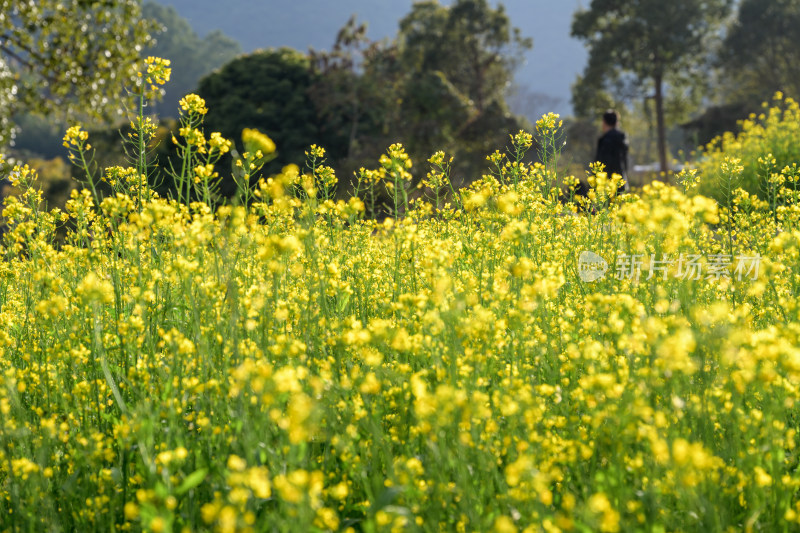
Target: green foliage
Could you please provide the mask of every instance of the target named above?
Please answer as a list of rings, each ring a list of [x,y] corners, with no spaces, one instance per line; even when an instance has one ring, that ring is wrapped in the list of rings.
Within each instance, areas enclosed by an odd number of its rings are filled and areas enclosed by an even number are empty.
[[[100,169],[115,166],[123,166],[128,163],[124,145],[119,141],[130,138],[133,133],[133,129],[129,123],[125,123],[117,128],[97,128],[89,131],[96,154],[96,161]],[[178,131],[178,122],[174,119],[159,120],[158,127],[150,146],[153,150],[152,157],[157,159],[163,164],[167,165],[167,159],[175,155],[174,145],[170,141],[171,135],[176,135]],[[85,178],[77,168],[77,179]]]
[[[800,40],[800,0],[742,0],[739,5],[737,18],[726,37],[720,59],[725,71],[726,82],[720,86],[728,100],[739,100],[757,104],[779,90],[794,98],[800,97],[800,77],[797,66],[800,61],[800,49],[797,45]]]
[[[325,145],[326,139],[320,137],[316,112],[308,94],[314,79],[306,56],[290,49],[258,51],[238,58],[201,80],[197,93],[207,102],[209,111],[205,118],[207,128],[220,132],[226,139],[239,140],[244,128],[254,128],[264,133],[274,140],[278,147],[277,157],[265,166],[266,172],[275,172],[289,163],[300,164],[305,160],[305,150],[313,143]]]
[[[531,47],[531,40],[522,38],[518,29],[513,27],[502,6],[493,9],[483,0],[459,0],[446,7],[433,1],[416,3],[409,14],[401,20],[397,37],[393,43],[373,43],[366,39],[363,25],[357,26],[353,19],[341,31],[331,53],[314,53],[313,62],[320,75],[312,95],[323,120],[323,129],[331,124],[346,137],[340,144],[346,150],[331,149],[331,156],[343,175],[371,163],[392,142],[400,140],[413,161],[427,161],[432,146],[441,147],[454,156],[452,171],[457,182],[466,183],[478,177],[486,168],[485,154],[508,145],[507,132],[520,129],[520,124],[508,111],[505,96],[514,68],[524,52]],[[344,158],[336,158],[340,152],[347,152]]]
[[[759,115],[751,114],[749,118],[741,122],[739,133],[727,132],[710,142],[701,155],[699,165],[701,176],[699,188],[700,193],[712,197],[725,204],[733,189],[739,187],[751,194],[769,200],[774,199],[776,185],[775,176],[800,163],[800,105],[793,99],[784,97],[778,92],[770,105],[764,102],[765,111]],[[727,160],[740,159],[741,172],[736,172],[732,183],[728,183],[730,175],[719,171]]]
[[[170,82],[165,88],[163,98],[158,102],[152,102],[155,111],[161,116],[175,116],[179,101],[185,95],[195,91],[201,78],[230,61],[242,52],[239,43],[217,30],[200,39],[187,20],[179,15],[173,7],[160,5],[153,2],[147,2],[142,9],[144,16],[157,22],[160,27],[160,32],[154,35],[156,39],[155,45],[147,49],[146,54],[170,59],[174,65]]]
[[[132,81],[139,52],[149,41],[150,24],[141,18],[141,8],[138,0],[109,0],[102,2],[47,0],[32,2],[0,0],[0,123],[0,146],[11,140],[13,124],[9,117],[22,112],[29,111],[73,117],[79,115],[100,119],[120,110],[123,88]]]
[[[320,132],[327,140],[326,150],[337,162],[337,166],[348,175],[367,161],[374,161],[376,153],[380,152],[393,141],[393,123],[396,116],[398,86],[403,75],[397,57],[397,49],[394,43],[370,41],[366,36],[366,23],[358,24],[354,16],[340,29],[331,51],[310,51],[309,55],[312,68],[317,74],[309,92],[320,120]]]
[[[662,2],[658,0],[636,0],[624,2],[610,2],[602,0],[593,0],[588,9],[577,12],[573,20],[572,35],[587,42],[590,51],[585,83],[600,82],[599,87],[610,87],[611,83],[619,81],[626,75],[632,75],[636,85],[645,88],[648,82],[657,77],[685,68],[695,70],[702,55],[697,53],[706,44],[710,32],[717,27],[729,9],[730,0],[701,1],[697,0],[685,0],[673,2]]]
[[[416,3],[402,22],[395,41],[375,42],[366,38],[366,26],[351,18],[338,34],[331,51],[311,51],[309,58],[287,49],[259,52],[237,59],[202,81],[198,92],[210,105],[206,124],[229,138],[238,138],[243,128],[254,127],[270,136],[278,145],[278,157],[264,168],[274,173],[287,163],[301,164],[307,147],[313,143],[325,147],[328,161],[344,178],[343,189],[356,186],[350,180],[362,167],[371,166],[392,142],[400,141],[413,162],[428,160],[432,146],[441,147],[454,156],[453,173],[463,183],[479,177],[486,167],[485,154],[508,145],[508,131],[518,131],[521,125],[509,112],[504,97],[515,65],[531,44],[512,25],[502,6],[493,9],[485,0],[460,0],[446,7],[433,2]],[[378,203],[392,204],[388,191],[380,191]],[[414,174],[416,184],[423,176]]]
[[[457,0],[447,7],[433,1],[415,3],[410,13],[401,20],[399,36],[401,59],[405,68],[419,72],[440,72],[466,99],[470,100],[479,114],[493,103],[503,101],[506,88],[511,79],[512,71],[524,52],[532,47],[532,39],[522,37],[518,28],[512,27],[511,22],[502,5],[492,9],[486,0]]]
[[[715,96],[719,103],[706,109],[704,113],[685,125],[688,129],[696,133],[696,145],[708,143],[712,138],[736,129],[737,122],[747,118],[750,113],[759,111],[762,102],[771,98],[777,91],[796,99],[800,96],[800,76],[796,67],[800,60],[800,48],[796,45],[800,39],[800,1],[796,0],[742,0],[738,5],[736,16],[727,32],[716,63],[718,71],[715,77]],[[757,180],[747,178],[748,186],[753,187]]]
[[[142,54],[172,59],[173,68],[170,83],[162,89],[162,97],[148,101],[148,110],[156,113],[163,117],[175,117],[181,97],[196,90],[200,78],[228,62],[241,52],[241,48],[237,42],[217,31],[212,32],[200,39],[186,20],[178,15],[174,8],[149,2],[142,7],[142,16],[154,22],[156,42]],[[24,154],[29,153],[48,158],[64,155],[61,138],[66,127],[61,121],[55,121],[54,117],[28,113],[23,113],[16,116],[13,121],[19,129],[14,140],[14,149]],[[102,127],[94,128],[93,137],[99,140],[107,140],[111,142],[97,142],[99,159],[106,161],[111,165],[120,163],[124,157],[119,144],[118,126],[109,128],[107,132],[101,131]],[[159,151],[164,155],[171,153],[168,146],[162,146]]]
[[[427,159],[431,146],[443,147],[455,157],[453,173],[467,182],[478,177],[485,167],[485,154],[508,145],[508,132],[520,130],[520,123],[509,112],[505,97],[515,67],[532,45],[532,39],[522,37],[519,29],[513,26],[502,5],[493,8],[484,0],[457,0],[447,7],[431,1],[415,3],[410,13],[401,20],[398,36],[399,61],[406,76],[400,88],[400,118],[402,137],[411,154]]]

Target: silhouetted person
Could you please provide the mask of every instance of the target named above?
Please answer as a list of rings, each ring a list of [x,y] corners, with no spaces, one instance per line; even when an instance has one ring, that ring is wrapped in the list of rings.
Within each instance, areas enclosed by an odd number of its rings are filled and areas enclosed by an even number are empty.
[[[613,174],[620,174],[625,181],[624,185],[620,187],[618,193],[629,191],[628,178],[628,155],[629,145],[627,137],[625,133],[617,128],[619,118],[618,114],[615,110],[609,109],[603,114],[602,125],[603,134],[598,141],[597,149],[595,160],[604,164],[604,170],[610,179]]]

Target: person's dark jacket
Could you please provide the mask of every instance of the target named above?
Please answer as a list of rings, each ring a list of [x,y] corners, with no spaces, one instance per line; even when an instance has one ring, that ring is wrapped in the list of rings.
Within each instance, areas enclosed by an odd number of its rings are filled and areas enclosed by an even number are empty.
[[[620,192],[630,190],[627,183],[628,177],[628,153],[629,145],[627,137],[625,133],[617,129],[610,129],[599,138],[595,160],[604,164],[604,170],[610,178],[612,174],[620,174],[626,182],[624,187],[620,189]]]

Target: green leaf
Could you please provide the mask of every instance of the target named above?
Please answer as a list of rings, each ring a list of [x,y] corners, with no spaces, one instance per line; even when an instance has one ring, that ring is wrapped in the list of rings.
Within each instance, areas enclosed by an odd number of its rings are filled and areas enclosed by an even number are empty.
[[[349,304],[350,298],[350,294],[346,294],[341,298],[339,299],[337,307],[338,312],[341,313],[346,309],[348,304]]]
[[[186,477],[176,491],[176,495],[180,496],[193,489],[203,482],[208,472],[207,468],[201,468]]]

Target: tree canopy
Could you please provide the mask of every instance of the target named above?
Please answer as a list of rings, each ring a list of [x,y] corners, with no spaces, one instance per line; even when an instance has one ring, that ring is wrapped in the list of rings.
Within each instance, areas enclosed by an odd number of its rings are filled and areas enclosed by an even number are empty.
[[[401,20],[397,39],[401,69],[406,74],[399,88],[400,111],[398,115],[398,125],[412,154],[427,159],[433,146],[449,149],[456,158],[454,170],[465,179],[477,178],[485,165],[485,155],[508,144],[508,133],[518,131],[520,124],[508,109],[505,99],[515,68],[533,44],[531,39],[522,37],[519,29],[513,26],[502,4],[493,9],[486,0],[457,0],[446,6],[433,1],[415,2],[410,13]]]
[[[348,173],[361,165],[365,154],[373,155],[377,146],[381,145],[380,151],[396,139],[389,139],[389,127],[396,107],[397,85],[402,75],[397,58],[395,43],[370,41],[366,36],[367,24],[358,22],[354,15],[339,31],[331,51],[309,51],[310,65],[315,74],[310,94],[320,121],[320,133],[325,139],[327,153],[339,161],[340,169],[347,167]]]
[[[474,104],[477,111],[481,112],[494,102],[502,101],[513,70],[525,51],[532,47],[532,40],[521,36],[520,30],[512,26],[502,4],[493,9],[486,0],[457,0],[447,7],[435,1],[416,2],[410,13],[401,20],[399,36],[403,62],[407,67],[417,71],[441,72],[454,87]]]
[[[0,146],[10,141],[13,128],[11,117],[18,113],[29,111],[70,117],[80,115],[99,118],[121,109],[120,102],[124,95],[123,88],[135,80],[135,64],[149,40],[150,24],[141,17],[141,6],[138,0],[44,0],[30,1],[0,0]]]
[[[800,0],[741,0],[736,19],[726,37],[721,56],[721,62],[725,69],[729,83],[725,84],[728,100],[741,100],[753,104],[768,99],[777,91],[781,91],[794,98],[800,97],[800,72],[797,67],[800,62]]]
[[[715,63],[713,101],[703,113],[682,126],[693,133],[698,144],[705,144],[726,132],[733,132],[739,129],[738,122],[761,110],[762,103],[771,101],[778,91],[794,99],[800,99],[800,74],[796,67],[800,59],[800,0],[740,0],[736,14],[729,26]]]
[[[352,19],[341,29],[331,51],[311,51],[308,56],[285,49],[257,52],[237,59],[200,81],[199,94],[208,102],[207,128],[237,140],[243,128],[256,128],[274,139],[279,154],[269,167],[274,169],[288,162],[303,164],[305,150],[313,143],[327,148],[328,163],[335,168],[344,183],[362,166],[372,167],[390,144],[401,141],[414,162],[413,172],[419,177],[424,176],[427,160],[437,148],[454,156],[454,175],[467,181],[477,177],[487,168],[486,155],[509,144],[509,134],[521,128],[504,101],[513,68],[532,43],[513,28],[503,6],[492,8],[486,0],[457,0],[447,7],[433,2],[417,2],[401,21],[396,39],[376,42],[366,38],[366,26]]]
[[[267,172],[280,170],[281,166],[290,163],[302,163],[305,159],[304,151],[312,144],[324,144],[324,139],[320,139],[317,115],[309,96],[309,90],[314,80],[307,56],[291,49],[284,48],[276,50],[263,50],[239,57],[201,80],[198,89],[198,94],[206,101],[208,109],[205,119],[206,131],[219,131],[223,137],[235,141],[241,148],[241,133],[246,128],[257,129],[273,139],[277,146],[277,157],[264,168]]]
[[[588,8],[575,14],[572,26],[572,35],[585,41],[589,50],[589,60],[583,75],[574,91],[573,100],[579,113],[597,113],[603,109],[586,109],[599,101],[592,93],[612,92],[622,99],[632,99],[636,97],[653,98],[655,108],[659,158],[662,171],[667,171],[665,103],[669,96],[684,97],[707,77],[705,66],[708,60],[709,40],[719,35],[717,30],[730,10],[732,0],[677,0],[668,2],[661,0],[592,0]]]

